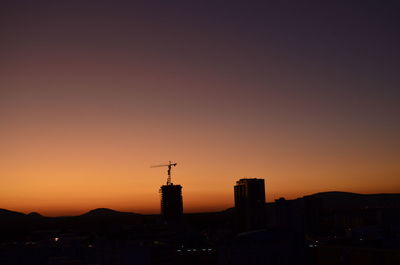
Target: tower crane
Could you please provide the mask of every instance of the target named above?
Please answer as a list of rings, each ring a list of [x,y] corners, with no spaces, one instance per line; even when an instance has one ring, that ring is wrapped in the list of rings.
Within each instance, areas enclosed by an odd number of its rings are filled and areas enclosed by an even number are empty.
[[[171,170],[172,166],[176,166],[178,164],[176,163],[172,163],[170,160],[168,164],[158,165],[151,166],[151,168],[160,167],[168,167],[167,174],[168,174],[167,181],[166,185],[173,185],[172,181],[171,180]]]

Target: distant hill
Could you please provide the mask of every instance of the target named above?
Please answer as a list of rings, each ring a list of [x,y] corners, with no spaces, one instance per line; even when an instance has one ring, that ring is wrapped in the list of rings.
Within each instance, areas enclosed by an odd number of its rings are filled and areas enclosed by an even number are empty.
[[[0,219],[8,219],[19,218],[23,218],[27,216],[26,214],[14,211],[12,211],[4,209],[0,209]]]
[[[43,217],[40,213],[34,212],[32,212],[27,215],[27,216],[31,218],[43,218]]]
[[[349,198],[347,199],[359,198],[363,197],[364,198],[396,198],[400,197],[400,193],[393,193],[363,194],[347,192],[335,191],[330,191],[326,192],[322,192],[309,195],[303,197],[311,197],[327,199],[333,198]]]
[[[87,217],[126,217],[141,216],[141,214],[129,212],[122,212],[106,208],[99,208],[91,210],[90,211],[81,215],[75,216],[50,217],[46,217],[36,212],[32,212],[28,214],[26,214],[18,212],[5,209],[0,209],[0,221],[3,220],[17,219],[48,218],[64,218]]]
[[[308,201],[315,200],[319,200],[322,204],[323,208],[327,209],[336,210],[340,209],[345,210],[367,208],[398,208],[400,205],[400,194],[361,194],[346,192],[330,191],[332,192],[323,192],[303,197],[302,199]]]
[[[105,208],[97,208],[79,216],[84,217],[119,217],[132,216],[136,216],[140,215],[140,214],[128,212],[124,212],[116,211],[111,209]]]
[[[321,192],[310,195],[304,196],[306,197],[310,197],[327,198],[332,198],[343,197],[352,198],[360,196],[362,196],[362,194],[348,192],[336,191],[328,191],[326,192]]]
[[[46,217],[34,212],[29,214],[25,214],[4,209],[0,209],[0,243],[4,240],[11,240],[24,238],[36,231],[65,231],[83,231],[100,235],[101,234],[111,234],[125,227],[137,225],[143,223],[144,216],[139,214],[127,212],[121,212],[104,208],[98,208],[90,211],[84,214],[76,216]]]

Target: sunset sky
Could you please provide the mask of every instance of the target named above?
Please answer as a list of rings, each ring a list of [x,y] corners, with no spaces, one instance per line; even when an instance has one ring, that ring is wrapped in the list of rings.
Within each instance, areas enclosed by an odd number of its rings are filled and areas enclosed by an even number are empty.
[[[166,182],[166,169],[149,167],[170,160],[179,164],[173,170],[172,182],[183,185],[184,212],[193,212],[222,210],[233,206],[233,184],[241,177],[260,177],[266,180],[267,202],[282,197],[291,199],[318,192],[335,190],[364,193],[400,193],[400,22],[398,1],[142,1],[53,1],[17,1],[0,1],[0,207],[27,213],[33,210],[49,216],[80,214],[91,209],[101,207],[141,213],[158,213],[160,206],[159,188]]]

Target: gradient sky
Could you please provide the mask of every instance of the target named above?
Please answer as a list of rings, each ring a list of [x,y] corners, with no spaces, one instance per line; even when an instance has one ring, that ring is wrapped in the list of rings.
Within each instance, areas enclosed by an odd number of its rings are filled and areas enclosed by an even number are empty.
[[[321,191],[336,190],[365,193],[400,192],[400,63],[399,4],[394,1],[168,1],[96,1],[20,1],[0,1],[0,207],[25,212],[37,211],[48,216],[78,214],[99,207],[143,213],[159,213],[159,187],[166,182],[166,170],[149,166],[171,160],[179,163],[173,170],[173,182],[183,185],[184,211],[189,212],[222,210],[233,205],[233,184],[241,177],[261,177],[266,179],[267,201],[281,197],[294,198]]]

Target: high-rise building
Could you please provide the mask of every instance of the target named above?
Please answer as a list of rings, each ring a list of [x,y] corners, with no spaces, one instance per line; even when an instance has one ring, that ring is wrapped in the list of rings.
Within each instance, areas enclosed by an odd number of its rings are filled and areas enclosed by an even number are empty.
[[[163,185],[160,190],[161,196],[161,215],[163,216],[164,220],[167,224],[177,224],[181,223],[183,214],[182,190],[182,185],[177,185],[170,184],[168,185]]]
[[[234,187],[235,207],[237,228],[238,232],[248,231],[253,230],[260,229],[264,228],[266,224],[265,197],[265,186],[264,179],[250,178],[243,178],[236,182],[236,184]]]

